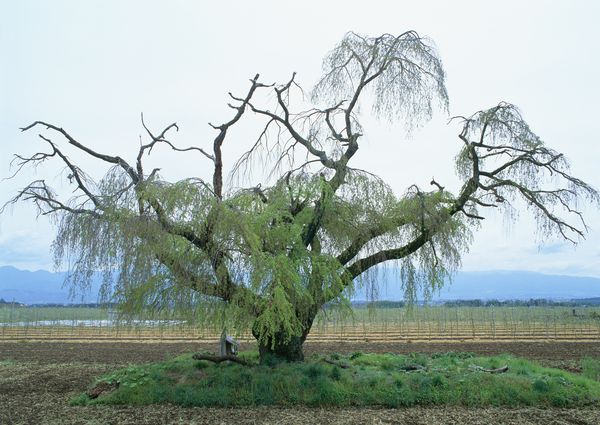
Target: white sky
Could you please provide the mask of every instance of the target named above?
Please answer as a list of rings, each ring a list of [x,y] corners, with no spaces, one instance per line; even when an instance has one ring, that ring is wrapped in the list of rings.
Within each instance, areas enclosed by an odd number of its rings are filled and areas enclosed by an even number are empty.
[[[82,142],[98,150],[133,159],[142,131],[138,115],[144,111],[147,123],[157,130],[176,120],[182,130],[170,139],[181,147],[196,144],[209,149],[214,133],[206,123],[226,121],[230,116],[227,92],[244,94],[250,77],[260,71],[263,82],[284,82],[294,70],[305,89],[310,89],[319,77],[322,58],[349,29],[366,35],[397,34],[412,29],[435,40],[445,65],[452,115],[467,115],[506,100],[519,106],[533,130],[550,146],[568,155],[575,175],[600,188],[600,120],[598,110],[600,65],[597,43],[600,38],[600,2],[594,1],[418,1],[231,1],[227,2],[181,1],[18,1],[0,2],[0,177],[8,176],[12,153],[32,153],[45,147],[33,132],[19,133],[18,128],[40,119],[62,126]],[[587,207],[587,220],[592,230],[576,249],[559,241],[546,241],[541,249],[531,220],[525,212],[518,223],[507,227],[501,217],[490,216],[477,234],[471,253],[464,257],[464,270],[514,269],[600,277],[600,213]],[[452,160],[459,147],[458,128],[440,114],[408,140],[402,129],[365,118],[366,133],[354,165],[381,175],[399,194],[414,182],[426,187],[432,176],[449,188],[459,188]],[[29,269],[52,268],[49,248],[55,232],[45,217],[36,221],[32,206],[22,204],[0,218],[0,264]],[[159,164],[170,179],[206,174],[210,165],[198,155],[171,156],[164,150],[152,154],[146,169]],[[58,163],[49,163],[16,179],[0,182],[0,200],[2,204],[31,179],[43,177],[65,192],[68,188]],[[228,137],[225,154],[229,165],[255,138],[256,130],[248,113],[243,124]],[[72,159],[98,177],[104,169],[93,162],[72,154]]]

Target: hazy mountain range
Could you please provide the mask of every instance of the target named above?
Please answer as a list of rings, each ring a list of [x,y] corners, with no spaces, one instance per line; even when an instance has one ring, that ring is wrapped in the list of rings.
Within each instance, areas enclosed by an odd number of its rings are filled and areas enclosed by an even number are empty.
[[[39,270],[34,272],[17,269],[11,266],[4,266],[0,268],[0,299],[28,304],[34,304],[55,303],[59,304],[70,303],[95,303],[97,300],[97,295],[101,279],[97,278],[88,294],[80,294],[72,300],[69,296],[69,287],[62,287],[67,273],[61,272],[51,272],[44,270]]]
[[[451,283],[447,284],[440,292],[433,295],[433,300],[465,300],[474,299],[489,300],[493,299],[504,300],[527,300],[532,298],[537,299],[565,300],[600,297],[600,278],[556,275],[522,271],[487,271],[483,272],[458,272]],[[400,300],[404,297],[397,278],[390,276],[382,278],[383,283],[379,291],[379,300]],[[364,293],[359,293],[354,297],[358,299],[365,299]]]
[[[448,285],[432,298],[436,300],[479,299],[485,300],[496,299],[502,300],[538,298],[564,300],[600,297],[600,278],[553,275],[519,271],[488,271],[484,272],[459,272],[451,285]],[[96,279],[90,291],[86,294],[80,294],[74,299],[69,298],[69,289],[62,286],[66,273],[55,273],[43,270],[33,272],[20,270],[10,266],[2,266],[0,270],[0,299],[28,304],[57,303],[93,303],[97,301],[97,292],[100,285],[100,278]],[[401,300],[404,294],[393,273],[382,276],[378,299],[383,300]],[[365,292],[360,290],[354,295],[354,300],[365,300]]]

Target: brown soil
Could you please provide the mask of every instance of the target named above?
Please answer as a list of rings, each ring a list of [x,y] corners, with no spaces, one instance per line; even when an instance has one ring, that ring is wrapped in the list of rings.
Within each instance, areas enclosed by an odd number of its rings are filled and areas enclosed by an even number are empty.
[[[187,352],[214,351],[218,345],[193,342],[121,342],[117,340],[106,342],[32,342],[0,341],[0,360],[10,359],[22,362],[57,363],[81,362],[119,365],[124,364],[160,361]],[[544,362],[567,360],[576,360],[587,357],[600,357],[600,342],[559,342],[555,341],[541,342],[537,341],[519,342],[455,342],[451,343],[429,342],[400,343],[396,342],[330,342],[324,343],[307,341],[305,345],[305,352],[308,356],[313,353],[328,352],[351,353],[355,351],[372,352],[410,353],[415,352],[431,353],[452,351],[457,352],[471,352],[483,355],[495,355],[509,352],[514,355]],[[241,346],[242,350],[254,348],[254,344],[247,343]]]
[[[432,408],[388,409],[358,408],[346,409],[268,408],[219,409],[184,408],[169,405],[116,407],[112,406],[72,407],[67,404],[71,398],[86,390],[95,377],[125,364],[160,360],[185,352],[213,349],[214,345],[191,343],[128,343],[120,342],[84,343],[62,342],[0,342],[0,424],[214,424],[227,423],[250,424],[289,424],[312,423],[341,424],[514,424],[600,424],[600,409],[502,409]],[[470,342],[466,343],[415,343],[409,344],[387,343],[307,343],[305,352],[336,352],[345,353],[358,351],[407,353],[416,352],[468,351],[483,354],[511,353],[548,364],[576,368],[580,359],[586,357],[600,357],[600,343],[583,342],[483,343]]]

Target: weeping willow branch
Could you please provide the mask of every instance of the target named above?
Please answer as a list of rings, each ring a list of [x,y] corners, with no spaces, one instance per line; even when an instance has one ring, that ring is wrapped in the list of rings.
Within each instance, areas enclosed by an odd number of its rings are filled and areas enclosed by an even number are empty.
[[[294,72],[284,84],[263,84],[256,74],[244,96],[230,94],[232,117],[221,124],[209,124],[217,133],[206,146],[179,147],[175,140],[176,122],[154,132],[141,115],[146,141],[141,142],[133,161],[97,151],[55,125],[38,120],[21,130],[44,129],[40,137],[50,149],[29,156],[16,155],[12,163],[16,170],[9,179],[49,161],[60,161],[74,195],[61,196],[43,180],[35,180],[21,190],[0,209],[21,202],[33,202],[39,214],[53,216],[59,229],[53,247],[56,260],[69,263],[73,285],[85,285],[98,270],[105,274],[103,292],[129,312],[150,309],[186,309],[198,319],[244,331],[251,329],[258,341],[261,355],[271,352],[295,361],[302,358],[301,348],[316,315],[326,303],[347,303],[354,286],[374,281],[382,265],[395,263],[407,302],[429,295],[449,281],[472,241],[472,232],[490,209],[512,211],[519,200],[533,213],[543,237],[553,236],[576,243],[589,231],[580,206],[582,202],[600,203],[598,191],[572,174],[565,156],[547,147],[530,128],[515,106],[504,102],[469,116],[455,117],[461,128],[455,165],[463,184],[455,194],[434,179],[427,190],[406,181],[407,192],[398,195],[374,173],[350,166],[363,141],[362,111],[370,109],[376,117],[402,121],[408,133],[431,118],[435,107],[447,112],[448,103],[443,66],[433,43],[412,30],[401,34],[367,37],[351,32],[324,58],[323,75],[309,96],[314,105],[296,109],[296,95],[307,101]],[[251,162],[259,160],[269,180],[244,183],[235,188],[223,181],[224,142],[248,111],[261,122],[257,135],[251,137],[244,154],[233,165],[232,179],[242,173],[251,181]],[[180,154],[198,152],[211,164],[212,181],[191,177],[175,182],[165,181],[158,167],[146,173],[143,159],[161,146]],[[103,177],[95,181],[78,166],[75,155],[90,156],[109,168]],[[75,149],[74,159],[65,154],[64,144]]]

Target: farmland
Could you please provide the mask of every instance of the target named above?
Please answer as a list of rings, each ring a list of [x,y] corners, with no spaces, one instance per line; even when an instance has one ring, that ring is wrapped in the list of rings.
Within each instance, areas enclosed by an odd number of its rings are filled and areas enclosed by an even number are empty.
[[[372,408],[311,408],[262,407],[231,409],[184,408],[170,405],[132,406],[70,406],[69,401],[86,389],[95,378],[127,365],[161,361],[185,353],[216,349],[215,342],[222,329],[207,327],[175,317],[141,317],[134,321],[117,321],[108,311],[96,308],[66,308],[5,306],[0,312],[0,423],[20,424],[39,423],[127,423],[131,424],[178,423],[255,423],[258,416],[266,423],[449,423],[589,424],[600,423],[600,412],[594,408],[561,409],[513,408],[467,408],[459,407],[429,408],[417,407],[395,410]],[[369,352],[405,354],[409,353],[470,352],[481,355],[508,353],[536,361],[543,365],[580,373],[587,358],[600,358],[600,309],[592,307],[523,307],[436,307],[374,309],[356,308],[350,316],[331,311],[319,316],[305,346],[305,354]],[[240,335],[242,349],[255,349],[255,342],[245,334]]]
[[[142,363],[162,360],[186,352],[213,349],[215,345],[196,342],[64,342],[26,342],[25,341],[0,341],[0,424],[23,424],[39,423],[50,424],[162,424],[166,423],[183,424],[239,423],[244,424],[256,423],[259,417],[263,423],[312,423],[353,424],[371,423],[444,424],[464,423],[529,424],[600,424],[600,411],[596,408],[566,409],[506,408],[465,408],[461,407],[425,408],[418,407],[396,410],[373,408],[340,408],[332,409],[293,407],[269,407],[230,409],[206,408],[186,408],[170,405],[132,406],[69,406],[69,401],[84,390],[95,377],[132,363]],[[447,351],[468,351],[484,355],[492,355],[506,352],[536,360],[541,364],[571,370],[578,370],[586,357],[600,357],[600,344],[593,342],[468,342],[414,342],[410,344],[394,342],[382,343],[346,342],[341,344],[309,341],[306,345],[306,354],[339,352],[346,353],[357,351],[408,353],[413,352],[433,353]]]
[[[356,308],[349,312],[342,313],[335,310],[322,312],[317,318],[308,339],[317,342],[353,341],[360,342],[456,341],[497,340],[501,341],[520,340],[555,340],[600,341],[600,308],[596,307],[463,307],[427,306],[412,309],[402,308]],[[186,340],[215,341],[222,332],[222,328],[171,315],[140,317],[130,320],[119,320],[112,312],[100,308],[78,307],[25,307],[7,306],[0,308],[0,339],[67,340],[71,339],[90,340],[158,340],[171,341]],[[236,335],[243,341],[252,341],[249,329],[239,329]]]

